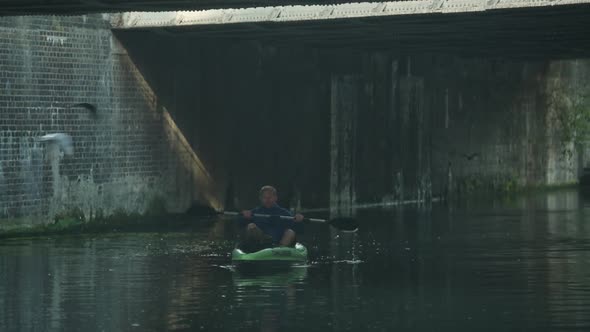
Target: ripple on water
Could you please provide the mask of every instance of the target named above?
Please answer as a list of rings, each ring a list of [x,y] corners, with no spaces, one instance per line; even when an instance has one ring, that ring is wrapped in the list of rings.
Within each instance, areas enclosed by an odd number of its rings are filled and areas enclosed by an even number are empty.
[[[311,259],[310,264],[279,273],[240,275],[231,264],[232,239],[213,239],[209,232],[140,233],[23,239],[0,241],[0,330],[57,330],[112,331],[129,330],[152,331],[183,330],[354,331],[459,331],[555,331],[580,330],[590,327],[590,226],[590,213],[560,219],[561,213],[545,214],[528,208],[512,213],[501,212],[497,218],[484,215],[430,213],[426,215],[405,210],[385,215],[358,215],[363,226],[356,235],[334,238],[334,232],[326,227],[310,227],[307,231]]]

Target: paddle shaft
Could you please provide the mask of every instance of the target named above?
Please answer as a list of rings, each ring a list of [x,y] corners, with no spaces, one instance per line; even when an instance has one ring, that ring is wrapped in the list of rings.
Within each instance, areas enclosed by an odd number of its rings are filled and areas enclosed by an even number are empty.
[[[257,217],[267,218],[274,217],[278,217],[282,219],[292,220],[296,219],[292,216],[277,215],[263,214],[253,213],[252,216]],[[322,222],[324,223],[328,221],[324,219],[310,218],[303,219],[308,221],[315,222]],[[224,211],[223,214],[225,215],[236,216],[243,215],[239,212],[236,212]]]

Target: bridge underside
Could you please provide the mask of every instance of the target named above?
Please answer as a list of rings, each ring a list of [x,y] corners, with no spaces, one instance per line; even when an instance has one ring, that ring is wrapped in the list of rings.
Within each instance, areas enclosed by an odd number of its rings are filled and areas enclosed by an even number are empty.
[[[293,6],[330,5],[350,3],[355,1],[345,0],[0,0],[0,15],[58,14],[69,15],[95,13],[141,11],[153,11],[151,12],[178,10],[201,10],[219,8],[248,8],[270,6]],[[384,2],[365,0],[361,3],[369,3],[392,4],[395,8],[397,4],[411,9],[415,12],[460,12],[477,11],[483,8],[515,8],[549,6],[557,6],[575,4],[588,3],[588,0],[459,0],[425,0],[407,1],[407,0]]]
[[[577,58],[590,56],[590,22],[590,5],[561,6],[459,13],[382,16],[338,17],[331,19],[303,20],[289,20],[288,15],[282,15],[283,21],[260,20],[263,8],[258,12],[252,10],[239,16],[232,12],[222,11],[201,12],[204,16],[197,13],[173,13],[153,15],[140,13],[127,14],[119,18],[115,25],[118,34],[155,34],[176,39],[187,39],[195,42],[210,40],[254,40],[274,45],[295,44],[317,48],[350,48],[362,50],[384,50],[400,54],[433,53],[475,57],[544,58]],[[293,17],[300,17],[290,8]],[[226,24],[219,24],[224,16]]]
[[[117,12],[130,11],[154,11],[177,10],[198,10],[214,8],[238,8],[264,6],[279,5],[288,5],[297,3],[297,1],[291,0],[178,0],[0,0],[0,15],[14,15],[37,14],[43,15],[50,14],[60,14],[71,15],[93,13]],[[320,2],[329,3],[337,1],[319,1],[309,0],[305,3],[315,3]]]

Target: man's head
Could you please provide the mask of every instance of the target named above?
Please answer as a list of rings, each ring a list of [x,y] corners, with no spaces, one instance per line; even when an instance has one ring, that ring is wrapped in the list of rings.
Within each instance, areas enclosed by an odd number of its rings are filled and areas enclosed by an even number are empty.
[[[267,185],[261,188],[259,192],[261,203],[264,207],[269,208],[273,207],[276,204],[277,200],[277,191],[274,187]]]

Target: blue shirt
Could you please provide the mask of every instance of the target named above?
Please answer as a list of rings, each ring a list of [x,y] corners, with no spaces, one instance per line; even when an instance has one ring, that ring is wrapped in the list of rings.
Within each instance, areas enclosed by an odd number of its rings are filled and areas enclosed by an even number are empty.
[[[282,219],[279,217],[254,217],[253,215],[252,219],[246,219],[240,216],[239,223],[240,225],[245,227],[248,223],[253,223],[266,234],[272,237],[274,242],[279,243],[284,233],[288,228],[299,234],[303,232],[303,227],[302,223],[287,219]],[[277,216],[293,216],[291,212],[275,204],[273,207],[269,208],[262,206],[255,208],[250,211],[254,214],[265,214]]]

